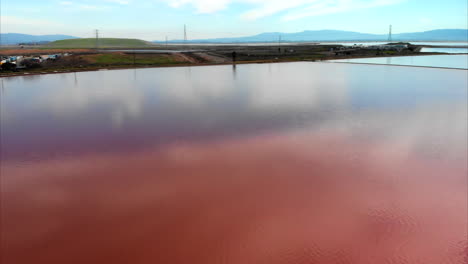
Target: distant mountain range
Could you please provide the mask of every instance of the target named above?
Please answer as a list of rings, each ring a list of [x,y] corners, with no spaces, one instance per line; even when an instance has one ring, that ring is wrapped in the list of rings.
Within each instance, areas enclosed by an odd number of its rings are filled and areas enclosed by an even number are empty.
[[[290,42],[333,41],[388,41],[388,34],[369,34],[349,31],[329,30],[306,30],[306,31],[294,33],[286,33],[276,32],[264,33],[252,36],[232,38],[224,38],[202,39],[189,40],[190,43],[234,43],[257,42],[277,42],[280,35],[282,41]],[[434,30],[422,32],[394,34],[392,36],[392,41],[463,41],[468,42],[468,29],[440,29],[438,30]],[[183,40],[174,40],[170,43],[178,43],[183,42]],[[154,41],[157,43],[161,43],[163,41]]]
[[[21,43],[42,43],[66,39],[73,39],[77,37],[66,35],[30,35],[26,34],[10,33],[3,33],[1,34],[0,35],[0,45],[15,45]]]
[[[259,42],[277,42],[280,35],[283,42],[311,42],[340,41],[388,41],[388,35],[384,34],[371,34],[348,31],[330,30],[306,30],[306,31],[294,33],[287,33],[275,32],[263,33],[252,36],[229,38],[197,39],[187,41],[190,43],[236,43]],[[441,29],[422,32],[410,33],[393,34],[392,41],[461,41],[468,42],[468,29]],[[0,45],[16,45],[20,43],[43,43],[67,39],[77,39],[77,37],[66,35],[31,35],[15,33],[5,33],[0,35]],[[184,40],[173,40],[169,43],[180,43]],[[153,41],[160,44],[163,41]]]

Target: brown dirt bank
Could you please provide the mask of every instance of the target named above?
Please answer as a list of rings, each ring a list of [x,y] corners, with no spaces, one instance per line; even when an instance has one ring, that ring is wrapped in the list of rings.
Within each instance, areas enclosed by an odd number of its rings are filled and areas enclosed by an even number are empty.
[[[149,68],[170,67],[193,66],[207,66],[232,64],[231,59],[224,55],[196,52],[198,53],[181,53],[159,54],[138,54],[136,58],[141,58],[150,59],[156,57],[163,57],[172,58],[173,62],[169,63],[160,63],[148,65],[142,64],[132,65],[132,63],[96,64],[95,58],[100,55],[111,54],[109,53],[83,54],[67,57],[57,67],[43,67],[35,69],[29,69],[16,72],[0,72],[0,77],[8,77],[28,75],[50,74],[74,72],[93,71],[101,70],[122,69]],[[269,63],[291,62],[302,61],[322,61],[344,59],[373,58],[378,57],[422,56],[429,55],[440,55],[444,53],[415,53],[410,55],[404,54],[388,55],[384,56],[366,55],[344,55],[340,56],[328,55],[323,55],[319,57],[290,58],[278,57],[267,59],[251,59],[244,61],[237,61],[236,64]],[[116,52],[114,54],[124,55],[126,53]],[[130,58],[134,55],[129,54],[125,55]]]

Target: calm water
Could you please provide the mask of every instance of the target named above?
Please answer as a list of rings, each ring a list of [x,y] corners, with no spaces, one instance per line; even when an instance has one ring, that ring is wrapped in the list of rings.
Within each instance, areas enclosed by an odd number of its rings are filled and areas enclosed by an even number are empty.
[[[421,52],[435,52],[452,53],[468,53],[468,48],[423,48],[422,47]]]
[[[279,44],[276,42],[266,42],[264,43],[190,43],[186,44],[180,43],[169,43],[168,46],[184,46],[182,45],[189,46],[235,46],[239,45],[246,46],[276,46]],[[322,42],[318,41],[314,42],[281,42],[281,45],[302,45],[309,44],[314,45],[318,44],[329,45],[343,45],[347,46],[358,45],[362,45],[366,46],[371,45],[380,45],[387,44],[389,41],[379,42]],[[465,48],[468,47],[468,42],[411,42],[411,44],[418,45],[424,45],[445,46],[456,46]],[[159,44],[164,45],[164,42]]]
[[[324,44],[333,45],[341,45],[348,46],[361,45],[366,46],[379,45],[383,45],[389,43],[387,42],[321,42],[320,44],[326,45]]]
[[[411,263],[442,264],[463,263],[467,233],[467,73],[461,70],[303,62],[289,63],[123,70],[1,78],[1,187],[2,258],[5,264],[48,263],[193,263],[197,264],[254,263]]]
[[[468,42],[410,42],[411,44],[416,45],[425,45],[444,46],[451,46],[467,48],[468,46]],[[383,45],[388,43],[388,41],[384,42],[323,42],[320,44],[336,44],[348,46],[359,45],[369,46],[374,45]]]
[[[425,45],[442,46],[453,46],[464,47],[464,48],[468,47],[468,42],[411,42],[411,44],[418,45]]]
[[[391,57],[366,58],[358,59],[350,59],[334,60],[331,62],[361,63],[368,64],[400,65],[412,66],[435,67],[447,68],[462,69],[468,69],[468,55],[429,55],[427,56],[413,56]]]

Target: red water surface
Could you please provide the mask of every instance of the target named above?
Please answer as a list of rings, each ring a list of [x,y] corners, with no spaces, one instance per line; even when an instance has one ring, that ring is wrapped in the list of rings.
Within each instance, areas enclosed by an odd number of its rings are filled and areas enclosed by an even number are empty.
[[[460,264],[467,263],[467,169],[465,159],[433,157],[420,153],[402,151],[389,145],[356,141],[350,142],[347,137],[326,133],[296,132],[192,144],[176,144],[154,151],[109,155],[90,155],[77,158],[51,160],[23,165],[7,163],[2,172],[2,263],[221,263],[269,263],[287,264],[332,263],[392,263]]]
[[[467,71],[305,62],[252,65],[111,71],[5,78],[0,81],[0,198],[1,264],[376,264],[468,264],[468,201],[468,138]]]

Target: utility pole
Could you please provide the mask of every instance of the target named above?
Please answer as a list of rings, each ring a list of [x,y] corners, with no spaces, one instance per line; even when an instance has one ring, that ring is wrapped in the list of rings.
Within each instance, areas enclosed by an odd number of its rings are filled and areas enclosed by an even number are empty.
[[[184,23],[184,44],[188,43],[187,42],[187,35],[186,26]]]
[[[389,28],[388,42],[392,42],[392,25],[390,25]]]
[[[281,35],[279,35],[278,42],[278,52],[281,53]]]
[[[166,46],[167,48],[168,44],[168,37],[166,36],[165,38],[166,42],[165,40]]]
[[[96,38],[95,41],[95,46],[97,50],[99,46],[99,31],[97,28],[95,31]]]

